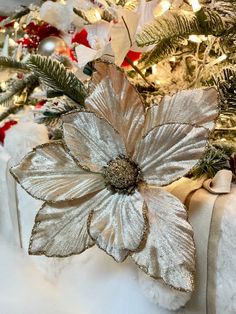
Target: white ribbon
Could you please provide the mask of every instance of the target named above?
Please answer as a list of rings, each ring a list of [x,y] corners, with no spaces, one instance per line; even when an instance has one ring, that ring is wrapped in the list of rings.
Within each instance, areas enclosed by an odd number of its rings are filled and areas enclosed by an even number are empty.
[[[226,203],[226,196],[223,195],[232,192],[232,172],[228,170],[222,170],[217,173],[213,179],[208,179],[204,178],[197,180],[192,180],[187,178],[183,178],[168,187],[167,190],[176,196],[187,205],[189,212],[189,219],[194,231],[194,239],[196,247],[196,287],[191,299],[186,306],[183,313],[216,314],[216,266],[218,245],[219,241],[221,220]]]

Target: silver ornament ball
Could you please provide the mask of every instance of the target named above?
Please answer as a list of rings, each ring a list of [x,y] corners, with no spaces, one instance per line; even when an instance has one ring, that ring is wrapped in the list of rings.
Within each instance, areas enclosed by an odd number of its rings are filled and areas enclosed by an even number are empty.
[[[41,41],[38,47],[38,54],[42,55],[43,56],[50,56],[55,53],[58,54],[62,54],[66,49],[66,45],[64,41],[60,38],[55,36],[49,36]]]

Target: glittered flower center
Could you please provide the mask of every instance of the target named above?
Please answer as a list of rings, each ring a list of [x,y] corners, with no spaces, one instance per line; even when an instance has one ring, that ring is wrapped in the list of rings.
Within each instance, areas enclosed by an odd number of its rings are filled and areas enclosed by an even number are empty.
[[[128,158],[123,156],[120,156],[115,159],[108,162],[107,166],[104,169],[103,175],[104,175],[106,186],[111,190],[115,192],[127,194],[133,193],[138,183],[142,177],[141,172],[138,166],[133,161]]]

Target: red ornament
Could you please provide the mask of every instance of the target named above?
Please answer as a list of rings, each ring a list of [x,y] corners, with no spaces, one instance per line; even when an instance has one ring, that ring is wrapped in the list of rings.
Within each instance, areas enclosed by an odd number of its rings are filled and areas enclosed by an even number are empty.
[[[6,131],[10,129],[13,125],[17,124],[17,122],[13,120],[9,121],[8,121],[1,127],[0,128],[0,141],[3,145],[6,133]]]
[[[32,48],[37,48],[37,47],[39,43],[37,39],[38,38],[34,38],[34,39],[29,37],[25,37],[20,39],[17,41],[17,43],[22,44],[23,47]]]
[[[127,54],[126,56],[131,60],[134,61],[138,60],[141,56],[141,53],[139,52],[135,52],[130,50]],[[124,67],[130,66],[130,65],[124,58],[124,60],[121,66]]]
[[[25,27],[24,31],[26,35],[22,38],[16,42],[21,43],[23,47],[33,48],[36,49],[41,41],[46,38],[50,36],[60,37],[61,34],[60,31],[51,25],[45,22],[35,23],[36,22],[31,22]]]
[[[40,24],[37,24],[33,22],[29,23],[26,28],[27,34],[32,35],[38,36],[40,41],[47,37],[52,36],[60,37],[60,31],[51,25],[45,22],[41,22]]]

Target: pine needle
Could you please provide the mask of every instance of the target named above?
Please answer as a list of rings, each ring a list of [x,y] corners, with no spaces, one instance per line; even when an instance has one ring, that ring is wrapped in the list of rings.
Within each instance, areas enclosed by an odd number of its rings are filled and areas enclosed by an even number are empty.
[[[192,169],[191,175],[194,178],[198,178],[204,176],[202,175],[207,175],[207,177],[212,178],[213,178],[218,171],[224,169],[229,169],[229,158],[230,158],[223,149],[214,147],[215,146],[210,145],[208,149],[202,159],[202,160],[198,166],[193,170]]]
[[[213,79],[218,89],[220,95],[221,111],[221,112],[226,114],[229,113],[236,114],[236,66],[235,68],[229,67],[223,69],[221,73],[217,76],[214,76]]]
[[[17,61],[14,59],[13,58],[0,56],[0,69],[9,69],[17,71],[25,72],[29,71],[27,65],[22,62]]]
[[[139,61],[144,63],[145,67],[152,65],[175,53],[177,49],[182,45],[183,41],[187,40],[189,36],[193,34],[198,35],[212,35],[219,36],[225,32],[225,25],[220,15],[203,7],[202,9],[194,14],[186,15],[172,11],[168,11],[154,21],[143,28],[142,32],[137,34],[136,39],[137,44],[141,47],[146,46],[155,45],[155,47],[149,52],[143,55],[143,58]]]
[[[14,105],[14,96],[20,96],[26,88],[27,90],[27,94],[30,94],[34,88],[38,85],[38,78],[31,74],[31,75],[26,76],[23,80],[16,79],[12,84],[7,90],[6,92],[0,93],[0,104],[5,107],[9,107],[13,105]]]
[[[50,58],[38,55],[32,55],[27,62],[27,66],[35,73],[43,83],[52,89],[56,91],[61,92],[76,102],[83,107],[86,94],[86,90],[83,84],[75,75],[75,74],[65,68],[65,66],[57,61]]]
[[[58,99],[54,99],[46,102],[44,106],[43,106],[41,110],[37,110],[36,113],[35,121],[40,124],[45,124],[46,126],[55,127],[55,126],[59,127],[61,124],[61,116],[66,113],[73,110],[78,109],[78,108],[77,104],[71,101],[67,100]]]

